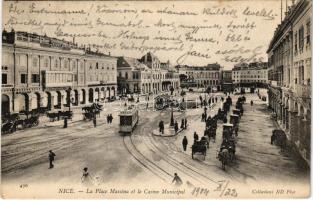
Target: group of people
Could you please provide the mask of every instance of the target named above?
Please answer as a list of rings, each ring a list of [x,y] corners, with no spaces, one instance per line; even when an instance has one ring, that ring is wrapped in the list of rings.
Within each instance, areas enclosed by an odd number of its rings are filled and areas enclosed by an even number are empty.
[[[210,107],[211,103],[213,103],[218,101],[218,97],[210,97],[208,100],[204,99],[203,98],[200,94],[199,99],[201,103],[200,105],[202,106],[200,107],[209,105]]]
[[[113,118],[112,114],[108,114],[107,117],[107,123],[110,124],[112,123],[113,119]]]
[[[187,120],[188,119],[184,118],[181,121],[181,125],[180,127],[183,131],[183,129],[187,129]],[[162,134],[164,134],[164,122],[162,119],[159,123],[159,132]],[[177,120],[176,122],[175,120],[174,125],[175,134],[177,134],[179,129],[179,126]]]

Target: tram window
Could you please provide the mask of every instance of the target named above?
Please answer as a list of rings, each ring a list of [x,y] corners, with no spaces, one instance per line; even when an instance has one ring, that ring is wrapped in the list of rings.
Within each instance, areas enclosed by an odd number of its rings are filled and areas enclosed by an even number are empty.
[[[131,125],[132,124],[132,120],[130,119],[133,117],[127,116],[120,116],[120,124],[123,125]]]

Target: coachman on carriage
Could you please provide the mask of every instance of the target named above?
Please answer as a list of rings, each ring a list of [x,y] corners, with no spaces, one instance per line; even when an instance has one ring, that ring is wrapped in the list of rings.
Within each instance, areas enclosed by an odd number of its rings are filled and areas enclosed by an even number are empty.
[[[230,122],[233,126],[233,130],[234,130],[236,136],[238,136],[239,122],[239,116],[234,114],[231,114],[230,117]]]

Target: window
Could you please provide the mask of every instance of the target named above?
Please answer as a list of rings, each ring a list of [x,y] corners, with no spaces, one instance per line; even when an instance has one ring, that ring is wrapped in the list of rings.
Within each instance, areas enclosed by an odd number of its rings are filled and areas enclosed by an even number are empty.
[[[128,79],[128,73],[126,71],[125,75],[125,79]]]
[[[301,82],[303,85],[304,79],[304,66],[302,66],[300,67],[301,73]]]
[[[76,68],[76,64],[74,60],[72,63],[72,69],[75,70]]]
[[[77,74],[75,74],[74,77],[74,81],[77,81]]]
[[[22,84],[26,84],[27,82],[27,74],[21,74],[21,82]]]
[[[120,71],[119,73],[119,77],[122,77],[122,75]]]
[[[2,73],[2,84],[7,84],[7,74],[6,73]]]
[[[44,67],[47,68],[49,67],[49,59],[46,58],[44,61]]]
[[[67,59],[65,60],[64,61],[64,68],[66,68],[67,70],[69,63]]]
[[[32,74],[31,77],[31,82],[34,83],[39,83],[39,74]]]
[[[294,38],[294,39],[295,47],[294,45],[295,50],[295,54],[297,54],[297,33],[295,33]]]
[[[36,67],[38,63],[38,60],[35,56],[32,61],[33,61],[32,65],[33,63],[33,67]]]
[[[97,61],[96,65],[96,69],[98,69],[99,68],[98,63]]]
[[[303,50],[304,42],[304,27],[302,26],[299,30],[299,49],[302,53]]]
[[[310,25],[310,21],[308,21],[306,25],[307,32],[306,37],[306,44],[309,45],[310,45],[310,27],[311,29]]]

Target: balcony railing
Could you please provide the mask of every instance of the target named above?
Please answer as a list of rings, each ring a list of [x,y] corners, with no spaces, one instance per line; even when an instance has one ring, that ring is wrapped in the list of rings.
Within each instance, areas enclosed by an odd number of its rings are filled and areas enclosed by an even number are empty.
[[[311,86],[309,85],[296,85],[296,92],[299,97],[306,98],[311,98]]]

